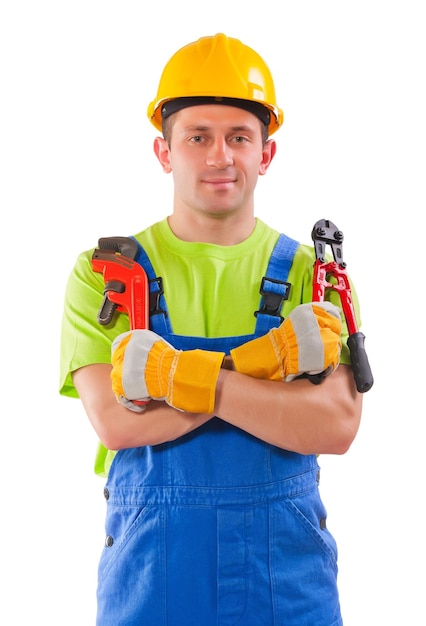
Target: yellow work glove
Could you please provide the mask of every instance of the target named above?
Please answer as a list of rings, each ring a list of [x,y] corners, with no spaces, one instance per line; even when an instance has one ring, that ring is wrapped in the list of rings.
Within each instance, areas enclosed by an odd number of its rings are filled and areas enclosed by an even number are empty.
[[[176,349],[158,335],[149,330],[133,330],[121,334],[113,341],[111,362],[113,366],[111,374],[112,388],[119,402],[133,411],[140,412],[146,408],[134,402],[147,402],[151,399],[164,400],[172,407],[185,411],[197,413],[212,413],[214,409],[217,378],[225,356],[223,353],[200,350],[181,351]]]
[[[340,309],[329,302],[301,304],[291,311],[279,327],[271,330],[265,335],[246,343],[230,352],[236,370],[252,377],[273,380],[280,380],[289,382],[304,374],[314,376],[324,372],[326,376],[336,369],[340,361],[341,343],[341,322]]]

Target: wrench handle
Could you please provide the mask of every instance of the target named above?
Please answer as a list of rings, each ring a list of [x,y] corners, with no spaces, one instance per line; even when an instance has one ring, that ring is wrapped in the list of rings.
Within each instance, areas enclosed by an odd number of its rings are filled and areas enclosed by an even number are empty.
[[[359,331],[349,335],[347,342],[350,352],[351,363],[358,392],[364,393],[370,390],[374,382],[368,358],[364,347],[365,335]]]

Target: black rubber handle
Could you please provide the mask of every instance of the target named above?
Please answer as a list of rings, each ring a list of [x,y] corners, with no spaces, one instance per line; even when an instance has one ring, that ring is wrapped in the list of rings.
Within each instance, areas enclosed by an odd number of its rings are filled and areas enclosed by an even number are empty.
[[[364,346],[365,337],[363,333],[358,331],[349,336],[347,342],[350,352],[351,363],[358,392],[364,393],[370,390],[373,385],[374,380],[372,374],[367,355]]]

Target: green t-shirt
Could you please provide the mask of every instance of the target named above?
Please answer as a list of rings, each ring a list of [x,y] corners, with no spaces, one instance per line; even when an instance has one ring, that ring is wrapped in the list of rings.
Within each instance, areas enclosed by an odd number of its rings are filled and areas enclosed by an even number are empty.
[[[174,332],[180,335],[208,337],[221,337],[253,334],[256,321],[254,313],[259,307],[260,299],[259,288],[279,233],[257,218],[254,231],[244,242],[231,246],[221,246],[217,244],[185,242],[175,236],[166,218],[134,236],[148,254],[157,276],[161,276],[171,324]],[[66,289],[61,339],[60,370],[60,393],[65,396],[78,397],[72,378],[72,372],[81,367],[96,363],[110,363],[111,342],[119,334],[130,329],[127,314],[118,313],[111,324],[102,327],[96,320],[103,298],[104,280],[101,274],[93,271],[91,263],[93,248],[80,254],[70,275]],[[315,255],[313,247],[301,244],[297,249],[288,277],[291,286],[289,299],[283,305],[282,314],[284,318],[298,304],[312,301],[312,278]],[[95,472],[105,475],[112,457],[101,445],[95,465]],[[341,363],[350,364],[349,353],[346,345],[347,335],[346,323],[343,323]],[[336,305],[341,304],[338,295],[333,291],[329,297]],[[352,288],[354,304],[359,319],[358,301]]]

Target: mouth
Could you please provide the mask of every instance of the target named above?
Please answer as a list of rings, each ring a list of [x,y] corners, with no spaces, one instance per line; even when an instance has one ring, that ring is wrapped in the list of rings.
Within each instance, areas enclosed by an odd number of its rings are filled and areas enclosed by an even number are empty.
[[[208,178],[203,179],[202,182],[207,185],[210,185],[217,188],[222,188],[220,187],[226,188],[235,183],[236,179],[232,178],[228,178],[220,177],[221,178],[216,178],[212,179]]]

